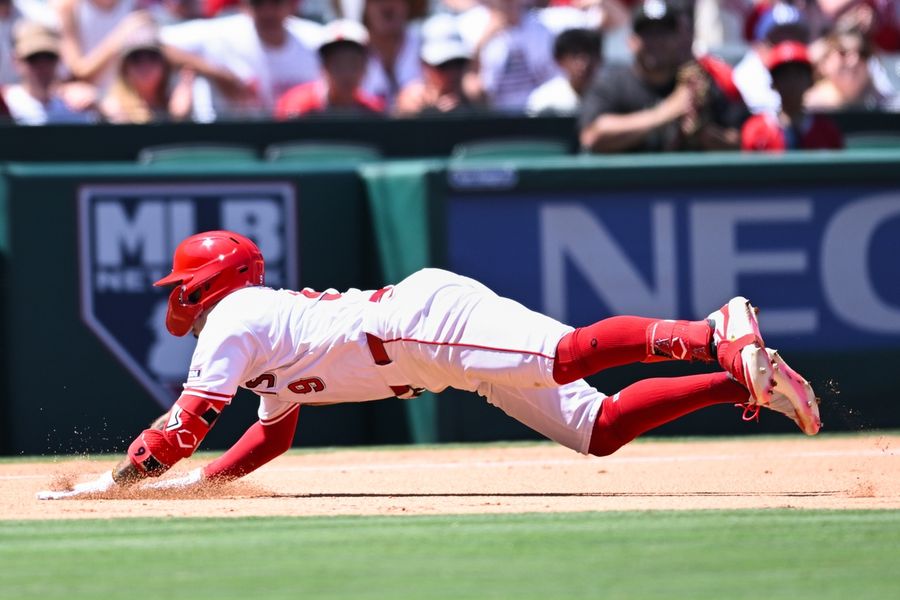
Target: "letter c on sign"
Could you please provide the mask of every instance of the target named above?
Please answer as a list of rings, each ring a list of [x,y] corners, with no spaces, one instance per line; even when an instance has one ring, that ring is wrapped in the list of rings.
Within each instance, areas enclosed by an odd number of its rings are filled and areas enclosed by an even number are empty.
[[[869,254],[872,237],[879,226],[890,219],[900,217],[900,193],[886,193],[855,202],[838,211],[830,221],[823,235],[821,257],[822,282],[826,300],[840,318],[862,330],[885,334],[900,334],[900,307],[892,306],[882,301],[872,283]]]

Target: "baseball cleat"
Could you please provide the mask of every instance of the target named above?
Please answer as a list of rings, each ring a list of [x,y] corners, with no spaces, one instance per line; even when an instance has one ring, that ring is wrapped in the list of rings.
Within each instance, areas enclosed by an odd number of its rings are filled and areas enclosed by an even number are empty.
[[[751,395],[750,405],[765,405],[770,402],[774,383],[771,357],[766,351],[756,316],[757,311],[746,298],[738,296],[733,298],[719,310],[710,314],[707,318],[713,329],[713,344],[718,362],[734,379],[747,388]]]
[[[771,361],[774,374],[774,389],[770,400],[764,407],[784,414],[793,420],[806,435],[815,435],[821,429],[821,423],[818,406],[818,401],[808,381],[801,376],[788,365],[776,350],[765,349]]]

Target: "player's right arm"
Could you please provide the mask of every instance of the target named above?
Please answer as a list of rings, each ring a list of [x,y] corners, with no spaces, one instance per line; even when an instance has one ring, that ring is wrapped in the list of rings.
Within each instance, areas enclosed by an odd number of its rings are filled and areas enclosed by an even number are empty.
[[[179,461],[192,455],[216,421],[226,404],[225,400],[215,400],[185,392],[167,414],[157,420],[131,443],[125,457],[112,471],[112,480],[120,486],[126,486],[149,477],[157,477],[168,470]]]

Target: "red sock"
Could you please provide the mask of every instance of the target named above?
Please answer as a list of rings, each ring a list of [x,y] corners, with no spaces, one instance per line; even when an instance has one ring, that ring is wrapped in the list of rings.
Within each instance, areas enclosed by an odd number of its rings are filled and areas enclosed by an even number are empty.
[[[671,378],[659,378],[643,380],[627,387],[617,394],[603,400],[601,412],[594,425],[590,446],[590,453],[599,456],[609,455],[641,434],[647,431],[704,407],[722,403],[744,403],[748,398],[748,391],[725,372]]]
[[[555,381],[560,384],[570,383],[608,368],[633,363],[675,359],[711,361],[710,346],[712,331],[706,321],[680,321],[662,320],[631,316],[616,316],[599,321],[589,326],[578,328],[562,337],[557,347],[553,375]]]

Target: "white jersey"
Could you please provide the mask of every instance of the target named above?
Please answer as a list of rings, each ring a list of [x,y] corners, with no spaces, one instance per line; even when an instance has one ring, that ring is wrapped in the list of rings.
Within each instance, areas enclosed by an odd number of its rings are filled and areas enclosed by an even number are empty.
[[[296,405],[367,401],[394,396],[398,386],[437,391],[450,387],[477,392],[516,419],[568,447],[587,453],[592,426],[604,396],[582,381],[558,387],[552,375],[556,344],[572,328],[497,295],[474,280],[437,269],[424,269],[381,294],[353,289],[343,293],[278,290],[254,286],[231,293],[210,311],[192,359],[184,393],[228,403],[240,386],[260,395],[259,417],[264,424],[276,422]],[[373,336],[391,364],[377,364],[371,344]]]
[[[270,116],[280,95],[295,86],[318,78],[320,73],[319,57],[316,50],[321,38],[321,25],[295,17],[289,17],[284,24],[287,35],[284,45],[279,48],[267,47],[261,40],[249,15],[241,13],[213,19],[199,19],[162,27],[160,35],[163,43],[196,55],[213,64],[224,67],[253,87],[258,97],[244,104],[234,103],[204,78],[198,78],[195,84],[194,118],[202,122],[209,122],[218,118],[239,116],[257,118]]]

